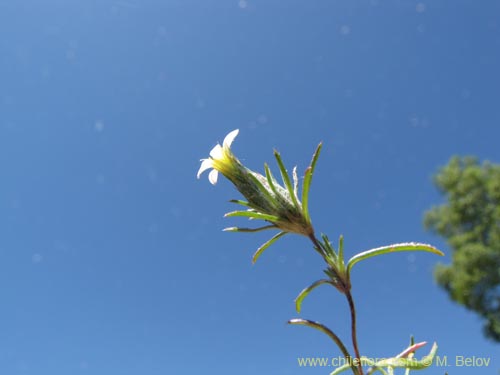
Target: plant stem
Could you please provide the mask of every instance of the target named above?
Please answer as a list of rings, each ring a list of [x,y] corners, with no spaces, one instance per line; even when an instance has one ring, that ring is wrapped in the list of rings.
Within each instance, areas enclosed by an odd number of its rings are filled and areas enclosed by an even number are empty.
[[[363,375],[363,369],[360,360],[361,357],[360,354],[357,341],[356,320],[356,312],[354,302],[350,290],[346,290],[345,294],[348,301],[351,314],[351,329],[352,341],[355,354],[356,361],[359,365],[359,375]]]
[[[314,234],[315,233],[313,233],[308,236],[311,241],[312,241],[314,249],[322,256],[325,261],[326,261],[325,254],[323,250],[323,248],[318,240]]]
[[[357,342],[356,321],[356,312],[354,302],[350,290],[350,286],[344,282],[342,285],[341,292],[346,295],[349,305],[351,316],[351,331],[353,347],[355,352],[355,356],[357,365],[353,368],[357,369],[357,375],[363,375],[363,370],[360,359],[361,358]],[[323,249],[320,243],[313,233],[308,237],[312,242],[315,248],[323,257],[326,262],[325,254],[323,253]]]

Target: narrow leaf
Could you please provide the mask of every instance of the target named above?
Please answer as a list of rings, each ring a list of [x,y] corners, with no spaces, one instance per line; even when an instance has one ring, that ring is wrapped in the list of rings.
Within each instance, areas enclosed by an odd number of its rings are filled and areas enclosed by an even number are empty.
[[[274,236],[260,247],[257,250],[254,254],[252,258],[252,263],[254,264],[263,252],[276,241],[287,233],[288,232],[280,232]]]
[[[225,214],[224,217],[248,217],[254,219],[260,219],[269,221],[273,222],[279,220],[279,218],[275,216],[252,211],[234,211]]]
[[[350,366],[355,374],[359,374],[358,367],[353,364],[352,358],[347,349],[339,337],[332,331],[327,327],[320,323],[304,319],[292,319],[288,321],[288,324],[297,325],[302,325],[310,327],[320,331],[324,333],[332,339],[337,345],[346,359],[347,359],[350,364]]]
[[[308,202],[310,185],[312,180],[312,168],[308,167],[305,172],[302,189],[302,210],[303,214],[307,221],[310,221],[310,217],[308,207]]]
[[[312,181],[312,178],[317,161],[322,147],[322,142],[317,147],[313,155],[310,166],[306,168],[303,182],[302,191],[302,210],[303,214],[307,221],[310,221],[310,217],[308,209],[308,202],[310,186]]]
[[[259,207],[256,206],[249,202],[241,200],[233,199],[228,201],[231,203],[239,204],[250,209],[252,209],[256,211],[259,211]]]
[[[301,291],[295,300],[296,310],[300,314],[302,301],[307,297],[309,293],[317,287],[323,284],[332,284],[330,280],[324,279],[322,279],[315,282]]]
[[[276,181],[270,170],[270,169],[266,162],[264,165],[266,177],[269,185],[274,194],[277,196],[279,195],[275,186],[275,181]]]
[[[280,154],[275,150],[274,153],[276,159],[282,176],[283,181],[286,187],[294,205],[299,211],[301,208],[294,193],[290,178],[281,158]]]
[[[232,227],[224,228],[223,231],[230,232],[245,232],[249,233],[258,232],[271,229],[276,229],[278,228],[274,225],[270,225],[266,226],[257,228],[248,228]]]
[[[243,206],[255,209],[257,208],[252,204],[246,201],[244,201],[237,199],[232,199],[228,202],[239,204],[241,204]]]
[[[445,255],[441,251],[434,247],[430,245],[421,243],[410,242],[408,243],[401,243],[377,248],[366,251],[358,254],[354,256],[348,261],[347,268],[347,274],[349,275],[351,268],[357,263],[363,260],[376,256],[384,254],[396,252],[411,251],[423,251],[433,253],[441,256]]]
[[[235,199],[230,200],[229,202],[242,205],[246,207],[250,207],[251,206],[249,202],[244,201]]]
[[[345,267],[343,241],[344,241],[343,236],[344,235],[340,235],[339,237],[338,250],[338,264],[339,272],[344,275]]]
[[[315,167],[321,151],[322,146],[322,142],[320,142],[317,147],[313,155],[312,160],[310,165],[311,167],[311,174],[315,173],[314,172]]]
[[[336,266],[337,258],[338,258],[334,248],[333,248],[329,239],[326,235],[322,233],[321,236],[323,240],[324,245],[324,249],[329,256],[331,257],[335,264]]]

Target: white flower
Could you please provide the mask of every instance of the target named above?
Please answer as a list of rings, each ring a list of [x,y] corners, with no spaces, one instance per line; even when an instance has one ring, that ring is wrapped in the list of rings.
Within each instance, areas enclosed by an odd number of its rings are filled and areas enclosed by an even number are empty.
[[[208,169],[213,168],[210,172],[208,177],[210,182],[214,185],[217,183],[218,173],[231,168],[233,156],[230,150],[230,146],[238,134],[240,130],[236,129],[227,134],[223,141],[223,145],[217,144],[210,152],[210,157],[206,159],[201,159],[201,163],[202,162],[197,174],[197,178],[199,179],[201,174]]]

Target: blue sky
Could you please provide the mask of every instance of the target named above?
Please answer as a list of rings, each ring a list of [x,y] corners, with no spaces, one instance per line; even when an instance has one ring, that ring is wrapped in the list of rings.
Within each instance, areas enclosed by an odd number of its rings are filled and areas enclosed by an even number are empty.
[[[221,217],[233,208],[227,200],[240,197],[226,180],[213,187],[206,178],[195,180],[199,162],[231,129],[241,129],[233,150],[248,167],[261,171],[266,160],[276,170],[271,150],[278,149],[289,167],[305,168],[319,140],[325,143],[312,186],[310,208],[316,230],[335,238],[344,233],[347,256],[386,244],[408,241],[430,242],[450,254],[442,240],[422,230],[422,212],[442,200],[431,183],[431,175],[453,155],[472,154],[498,163],[500,63],[499,3],[495,1],[412,1],[400,0],[332,1],[224,0],[210,1],[47,1],[0,2],[0,223],[0,374],[48,375],[87,374],[97,375],[223,374],[328,374],[326,368],[298,368],[297,357],[339,355],[329,340],[316,331],[284,324],[296,315],[293,300],[303,287],[322,277],[322,263],[304,238],[286,236],[251,266],[251,253],[270,235],[222,233],[221,229],[241,222]],[[479,318],[455,304],[433,283],[432,270],[437,261],[449,261],[429,254],[394,254],[362,263],[353,272],[353,292],[358,306],[361,353],[373,357],[400,353],[413,333],[417,340],[438,341],[440,355],[492,357],[490,367],[473,368],[449,367],[449,374],[495,374],[500,368],[499,347],[483,338]],[[322,321],[348,341],[348,311],[345,301],[335,291],[321,287],[304,302],[301,317]],[[444,369],[432,368],[426,374],[444,374]]]

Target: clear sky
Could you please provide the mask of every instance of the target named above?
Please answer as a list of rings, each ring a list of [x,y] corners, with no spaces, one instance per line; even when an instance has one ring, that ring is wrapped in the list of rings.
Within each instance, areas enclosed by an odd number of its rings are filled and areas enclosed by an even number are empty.
[[[395,242],[416,241],[433,243],[448,254],[444,259],[426,253],[396,254],[364,262],[353,270],[353,291],[359,311],[359,342],[362,353],[372,357],[398,354],[414,333],[417,340],[438,341],[440,354],[454,363],[455,355],[491,357],[490,367],[449,367],[449,374],[496,374],[500,369],[500,347],[483,338],[479,318],[452,302],[433,282],[432,270],[437,261],[449,262],[449,251],[441,239],[423,231],[422,212],[441,201],[430,176],[454,154],[469,154],[500,163],[500,30],[498,1],[327,0],[123,0],[109,1],[0,1],[0,375],[25,375],[328,374],[331,368],[298,368],[297,356],[338,356],[334,345],[316,330],[285,325],[287,319],[297,317],[292,300],[303,287],[322,277],[322,263],[305,238],[287,236],[271,248],[252,267],[251,254],[270,234],[248,235],[220,231],[242,221],[222,217],[234,207],[227,201],[240,196],[224,179],[214,188],[206,178],[195,180],[199,162],[231,129],[241,129],[233,150],[246,165],[261,172],[266,161],[276,170],[271,150],[278,148],[289,168],[296,164],[302,172],[320,140],[325,144],[312,186],[310,207],[314,226],[334,239],[344,233],[346,255]],[[340,294],[324,286],[308,297],[299,316],[324,322],[348,341],[348,309]],[[424,373],[442,375],[446,369],[432,368]]]

